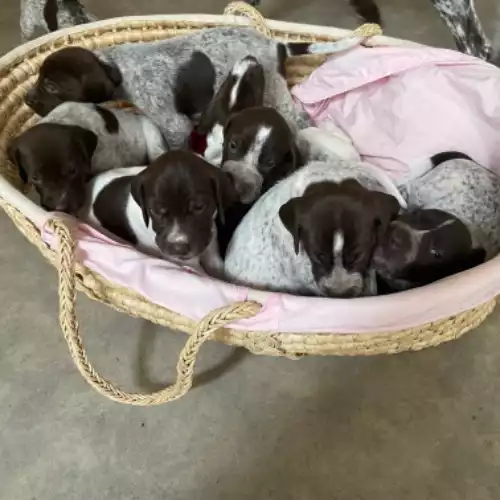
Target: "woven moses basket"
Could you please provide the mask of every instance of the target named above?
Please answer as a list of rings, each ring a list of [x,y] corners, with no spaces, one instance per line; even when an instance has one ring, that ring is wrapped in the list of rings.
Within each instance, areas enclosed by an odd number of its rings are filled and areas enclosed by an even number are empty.
[[[71,224],[61,219],[52,219],[47,223],[58,244],[50,247],[43,241],[40,228],[47,215],[24,195],[26,191],[12,165],[8,162],[5,152],[10,140],[37,120],[24,104],[24,96],[35,80],[40,65],[48,54],[63,47],[78,45],[91,49],[131,42],[159,40],[217,25],[252,25],[269,36],[284,40],[334,40],[351,35],[345,30],[264,20],[257,11],[240,1],[229,5],[223,16],[155,16],[109,20],[54,33],[18,48],[0,60],[0,171],[2,175],[0,189],[0,204],[19,230],[59,271],[60,323],[72,357],[80,372],[93,388],[113,401],[144,406],[165,403],[181,397],[191,388],[196,357],[201,346],[208,339],[248,348],[252,353],[288,357],[294,359],[304,355],[370,355],[422,349],[455,339],[481,323],[493,310],[495,303],[494,295],[476,302],[473,308],[452,304],[447,315],[421,325],[417,319],[411,327],[381,331],[360,331],[345,329],[339,332],[311,331],[306,332],[250,331],[237,325],[240,321],[258,315],[262,305],[258,302],[249,300],[230,304],[211,312],[198,322],[153,303],[135,291],[112,283],[75,259],[76,242],[73,238]],[[188,333],[189,337],[177,363],[177,379],[173,385],[153,394],[126,393],[98,375],[87,358],[75,313],[76,290],[82,291],[89,297],[130,315]],[[290,85],[300,82],[325,60],[323,56],[308,56],[293,57],[288,65],[287,74]],[[366,25],[358,30],[370,45],[416,45],[410,42],[382,37],[378,26]],[[352,299],[348,302],[360,310],[383,310],[392,298],[377,297],[365,299]],[[333,316],[338,299],[318,299],[331,301]],[[408,299],[422,301],[421,288],[420,295]]]

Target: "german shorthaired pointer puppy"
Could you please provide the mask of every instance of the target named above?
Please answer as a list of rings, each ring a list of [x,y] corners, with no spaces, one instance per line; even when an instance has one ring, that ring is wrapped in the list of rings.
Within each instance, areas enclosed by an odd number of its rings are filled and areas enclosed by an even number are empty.
[[[207,57],[213,67],[214,81],[213,95],[217,92],[231,70],[238,61],[250,55],[256,58],[265,70],[266,86],[264,101],[269,103],[300,129],[310,125],[310,118],[295,105],[284,78],[280,74],[284,67],[284,61],[289,54],[311,52],[315,53],[337,51],[359,42],[353,39],[347,39],[339,44],[327,42],[310,43],[300,42],[283,44],[269,39],[248,27],[218,27],[159,42],[120,45],[93,52],[77,47],[65,48],[48,56],[41,67],[38,80],[27,96],[26,101],[38,114],[45,115],[63,101],[100,102],[117,99],[124,99],[131,102],[146,113],[160,128],[171,148],[176,149],[185,145],[193,127],[192,121],[178,105],[180,89],[177,85],[179,71],[196,76],[200,60],[205,66]],[[202,108],[205,103],[199,101],[197,106]],[[211,93],[205,93],[205,100],[209,99]],[[206,58],[199,58],[200,52]]]
[[[33,127],[24,132],[13,141],[9,148],[9,157],[18,168],[21,178],[25,182],[31,181],[39,194],[42,206],[48,210],[56,210],[75,214],[82,204],[85,194],[85,183],[92,175],[118,167],[147,164],[165,152],[166,148],[161,132],[147,117],[132,110],[112,109],[99,105],[67,102],[60,105]]]
[[[80,215],[85,220],[112,233],[154,255],[160,255],[177,264],[203,269],[212,276],[221,277],[223,266],[218,250],[216,220],[224,221],[225,212],[236,198],[232,184],[226,174],[193,153],[182,151],[171,151],[161,156],[148,167],[115,170],[99,175],[89,185],[88,205]]]
[[[373,249],[387,228],[391,220],[397,216],[400,206],[396,198],[383,192],[383,186],[361,165],[340,160],[310,163],[273,187],[257,201],[238,227],[228,248],[225,265],[227,279],[236,283],[268,290],[305,295],[316,295],[338,297],[350,297],[376,294],[375,276],[370,267]]]
[[[21,7],[20,24],[22,40],[25,42],[59,29],[97,21],[96,17],[86,11],[84,7],[79,0],[21,0]]]
[[[466,155],[455,152],[446,152],[433,156],[432,161],[436,167],[420,178],[416,179],[401,187],[402,193],[407,199],[409,208],[436,209],[445,211],[459,219],[467,226],[470,231],[474,248],[485,248],[488,260],[500,252],[500,177],[496,174],[478,164]]]
[[[434,209],[417,209],[411,212],[404,213],[391,223],[388,230],[374,252],[373,267],[377,274],[378,294],[397,292],[426,285],[476,266],[484,262],[487,253],[481,248],[474,248],[471,235],[467,227],[460,219],[445,211]]]
[[[500,250],[500,178],[461,153],[447,152],[432,157],[435,168],[422,177],[400,188],[407,198],[411,210],[391,223],[389,230],[375,252],[373,265],[386,292],[398,291],[424,285],[448,276],[471,268],[496,255]]]

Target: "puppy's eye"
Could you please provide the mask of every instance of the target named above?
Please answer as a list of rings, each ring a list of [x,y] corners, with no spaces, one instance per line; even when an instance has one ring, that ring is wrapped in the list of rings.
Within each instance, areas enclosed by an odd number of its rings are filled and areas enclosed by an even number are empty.
[[[228,146],[229,150],[232,152],[236,152],[238,149],[239,145],[237,140],[233,139],[229,141]]]
[[[158,217],[164,217],[168,215],[168,210],[163,208],[153,207],[151,210],[152,215]]]
[[[44,89],[47,93],[52,94],[57,94],[59,91],[58,87],[52,82],[49,80],[45,80],[44,83]]]
[[[204,203],[200,202],[195,202],[190,205],[190,212],[195,214],[199,214],[201,213],[205,210],[206,206]]]
[[[442,257],[442,253],[438,250],[433,248],[432,250],[431,248],[431,255],[436,259],[441,259]]]

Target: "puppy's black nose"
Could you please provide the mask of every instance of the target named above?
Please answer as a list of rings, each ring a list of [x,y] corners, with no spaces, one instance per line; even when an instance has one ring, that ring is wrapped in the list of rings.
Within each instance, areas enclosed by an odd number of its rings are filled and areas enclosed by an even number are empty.
[[[186,242],[179,242],[177,243],[171,244],[171,252],[177,256],[179,257],[183,257],[190,253],[190,247],[188,243]]]
[[[25,101],[27,105],[31,107],[31,106],[35,104],[36,100],[35,91],[35,89],[33,88],[29,90],[25,97]]]

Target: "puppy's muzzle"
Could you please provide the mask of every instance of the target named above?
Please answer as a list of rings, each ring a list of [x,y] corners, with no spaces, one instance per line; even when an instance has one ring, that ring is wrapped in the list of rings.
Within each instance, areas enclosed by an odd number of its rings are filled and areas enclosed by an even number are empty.
[[[244,204],[248,204],[254,202],[259,196],[261,192],[263,183],[263,179],[260,173],[241,162],[233,161],[225,161],[221,168],[230,175],[241,202]]]
[[[327,297],[346,298],[350,298],[359,297],[363,292],[364,283],[363,276],[359,273],[352,273],[341,267],[336,267],[329,276],[322,277],[318,282],[318,286],[322,294]]]
[[[25,97],[25,102],[29,107],[33,108],[37,104],[36,91],[34,87],[27,92],[27,93]]]

